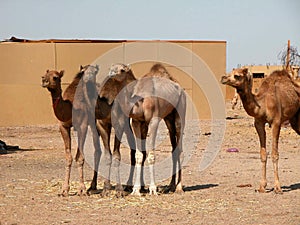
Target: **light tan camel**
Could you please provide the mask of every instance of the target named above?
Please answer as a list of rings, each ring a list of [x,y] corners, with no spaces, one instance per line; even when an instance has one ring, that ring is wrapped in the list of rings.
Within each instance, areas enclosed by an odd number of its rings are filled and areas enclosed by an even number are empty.
[[[149,190],[150,194],[157,194],[154,171],[155,155],[155,141],[159,122],[164,119],[168,129],[172,146],[173,174],[170,186],[171,191],[182,192],[181,162],[182,142],[183,129],[185,124],[186,102],[186,97],[182,88],[177,84],[164,67],[160,64],[155,64],[149,73],[135,83],[126,86],[118,97],[115,102],[119,104],[125,114],[132,118],[132,125],[136,138],[137,147],[136,156],[136,177],[132,194],[140,195],[142,172],[142,166],[144,159],[144,154],[146,151],[146,138],[149,130],[150,148],[147,154],[150,172],[150,183]],[[113,66],[110,71],[109,76],[120,82],[125,82],[132,74],[132,70],[117,70]],[[176,169],[178,163],[178,181],[175,185],[177,172]]]
[[[259,137],[261,149],[260,151],[260,155],[262,163],[262,179],[260,185],[259,192],[264,192],[267,185],[266,174],[267,153],[266,150],[266,139],[265,124],[268,123],[272,128],[272,157],[275,181],[274,184],[274,189],[275,193],[282,193],[278,173],[278,162],[279,158],[278,147],[278,141],[280,133],[281,124],[286,121],[289,120],[293,129],[300,135],[300,86],[293,82],[286,70],[275,71],[264,80],[257,95],[255,95],[251,92],[252,88],[252,77],[248,72],[248,68],[243,69],[233,69],[232,72],[222,77],[221,82],[223,84],[229,85],[237,89],[237,91],[241,98],[244,107],[247,113],[254,118],[254,124]]]

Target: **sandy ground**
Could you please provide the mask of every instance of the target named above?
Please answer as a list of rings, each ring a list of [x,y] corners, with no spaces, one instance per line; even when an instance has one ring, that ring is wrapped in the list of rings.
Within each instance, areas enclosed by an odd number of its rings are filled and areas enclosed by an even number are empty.
[[[225,135],[219,153],[211,165],[205,171],[199,171],[199,163],[211,135],[209,121],[199,121],[201,131],[189,127],[185,135],[190,135],[198,141],[196,148],[192,148],[192,154],[188,164],[184,166],[183,173],[184,194],[160,194],[156,196],[143,195],[139,197],[128,195],[122,198],[116,198],[114,194],[104,197],[98,194],[82,197],[75,195],[78,184],[78,176],[75,163],[73,163],[71,181],[71,197],[59,197],[64,174],[64,155],[63,142],[56,126],[0,127],[0,140],[4,141],[9,145],[18,145],[20,150],[9,150],[7,154],[0,154],[0,224],[147,224],[275,224],[300,224],[300,138],[289,127],[282,128],[279,146],[280,156],[279,166],[281,183],[284,194],[276,194],[272,191],[273,179],[273,170],[270,155],[267,168],[268,186],[268,192],[263,194],[254,191],[258,188],[261,172],[258,138],[253,125],[253,119],[246,115],[243,110],[231,111],[228,106],[227,116],[234,117],[238,113],[237,119],[227,119]],[[93,170],[86,163],[85,168],[86,187],[88,187],[92,177]],[[162,150],[157,153],[158,161],[169,155],[169,150]],[[129,154],[128,149],[122,146],[122,160],[127,161]],[[159,187],[166,186],[169,182],[169,178],[158,183]],[[237,148],[240,152],[227,152],[227,148]],[[270,129],[267,127],[268,139],[268,145],[270,148]],[[73,153],[76,146],[75,136],[73,132]],[[98,187],[101,191],[103,181],[100,177]],[[170,144],[164,144],[161,149],[170,149]]]

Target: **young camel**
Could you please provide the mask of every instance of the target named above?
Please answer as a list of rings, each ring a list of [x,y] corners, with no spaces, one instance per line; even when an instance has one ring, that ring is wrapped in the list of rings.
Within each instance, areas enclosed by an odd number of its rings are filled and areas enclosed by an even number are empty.
[[[47,70],[45,75],[42,78],[42,87],[47,88],[51,94],[53,106],[54,113],[59,121],[59,129],[63,138],[65,146],[66,167],[65,170],[65,177],[62,189],[62,196],[67,196],[69,192],[70,187],[69,183],[72,161],[73,161],[71,151],[71,135],[70,131],[72,126],[72,115],[73,103],[76,89],[87,67],[82,67],[78,73],[75,77],[71,84],[67,87],[62,97],[62,93],[61,84],[61,79],[64,75],[64,71],[57,72],[53,70],[51,71]],[[86,194],[86,189],[84,184],[83,175],[83,165],[84,161],[83,156],[81,151],[77,148],[75,159],[78,165],[78,169],[80,181],[80,186],[77,194]]]
[[[272,153],[271,153],[274,171],[274,189],[275,193],[282,193],[278,173],[278,162],[279,158],[278,147],[278,141],[280,133],[281,124],[286,121],[289,120],[293,129],[300,135],[300,86],[293,82],[286,70],[275,71],[264,80],[257,95],[252,94],[252,77],[247,68],[243,69],[235,69],[230,73],[222,77],[221,82],[223,84],[229,85],[235,88],[240,96],[244,107],[247,113],[254,118],[254,124],[259,137],[261,150],[260,151],[260,155],[262,163],[262,178],[260,185],[259,192],[264,192],[267,185],[266,174],[267,153],[266,150],[266,139],[265,124],[268,123],[272,128]]]
[[[42,78],[42,86],[50,91],[52,98],[54,112],[57,118],[60,122],[59,128],[65,144],[66,160],[66,172],[64,184],[62,190],[62,195],[67,197],[69,190],[69,183],[71,167],[73,159],[71,153],[71,139],[70,130],[73,125],[72,116],[72,110],[75,93],[78,95],[78,100],[76,104],[76,108],[80,107],[80,103],[83,101],[89,108],[88,112],[93,109],[90,100],[94,99],[95,93],[93,86],[94,80],[97,73],[92,66],[81,66],[79,72],[75,77],[71,84],[67,87],[62,97],[61,81],[64,71],[59,72],[47,70],[46,74]],[[111,122],[111,111],[114,99],[118,92],[123,87],[119,87],[118,83],[108,80],[102,83],[100,97],[97,98],[96,108],[94,108],[97,121],[97,129],[103,141],[105,162],[109,168],[106,169],[107,173],[104,183],[104,191],[111,189],[110,180],[109,181],[110,173],[111,158],[110,147],[110,137],[112,125]],[[125,130],[131,150],[131,162],[132,168],[134,168],[135,162],[135,142],[131,132]],[[115,160],[120,161],[120,140],[116,137],[121,137],[124,130],[118,128],[119,135],[115,135],[114,152],[113,150]],[[97,192],[97,184],[98,170],[95,169],[89,192]],[[85,114],[80,114],[80,110],[76,110],[78,113],[75,121],[78,121],[79,130],[81,129],[85,130],[84,123],[80,129],[81,120],[79,119]],[[78,142],[81,150],[83,147],[85,134],[80,132]],[[95,152],[95,168],[98,168],[100,157],[99,150]],[[88,97],[87,95],[86,87],[87,81],[92,81],[92,85],[89,83],[89,91],[93,96]],[[132,184],[133,169],[131,169],[128,183]],[[94,136],[93,135],[94,141],[95,149],[99,149],[99,148]],[[119,184],[117,187],[117,192],[122,192],[122,188]],[[79,190],[79,194],[85,192],[85,187],[81,184],[83,190]],[[81,159],[80,163],[82,163],[82,157],[76,155],[76,159]],[[76,92],[78,84],[81,87],[80,91]],[[82,152],[77,150],[78,154]],[[93,69],[87,71],[88,68]],[[80,83],[81,80],[86,81]]]
[[[119,104],[123,112],[127,115],[132,118],[132,126],[137,139],[136,163],[136,177],[132,194],[140,195],[141,182],[142,176],[142,166],[144,159],[144,154],[146,151],[146,138],[149,130],[150,148],[147,154],[148,158],[150,173],[150,183],[149,190],[150,194],[157,194],[155,182],[154,166],[155,160],[155,141],[159,122],[164,119],[168,129],[172,146],[173,176],[170,185],[171,191],[182,192],[181,164],[182,138],[185,123],[186,103],[186,97],[183,90],[174,80],[165,68],[160,64],[155,64],[151,69],[151,71],[142,78],[136,82],[126,86],[121,94],[116,98],[115,103]],[[128,77],[133,75],[131,70],[127,70],[117,71],[111,68],[109,76],[120,82],[124,82]],[[176,170],[178,162],[178,181],[176,185]]]

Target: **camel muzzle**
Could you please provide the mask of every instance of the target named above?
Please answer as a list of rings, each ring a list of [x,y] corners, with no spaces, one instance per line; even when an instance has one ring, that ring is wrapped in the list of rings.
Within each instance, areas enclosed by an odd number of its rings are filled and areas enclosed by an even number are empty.
[[[48,87],[50,83],[49,81],[43,78],[42,77],[42,82],[41,86],[44,88]]]
[[[222,76],[221,81],[222,84],[227,84],[228,83],[228,79],[227,76]]]

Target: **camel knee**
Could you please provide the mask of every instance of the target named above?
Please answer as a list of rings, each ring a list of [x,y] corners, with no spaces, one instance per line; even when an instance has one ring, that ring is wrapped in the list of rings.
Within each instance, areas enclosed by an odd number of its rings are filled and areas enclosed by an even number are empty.
[[[262,162],[266,162],[267,160],[267,153],[265,148],[262,148],[260,152],[261,163]]]
[[[142,165],[143,161],[143,153],[140,151],[136,151],[135,156],[135,158],[136,164],[141,165]]]
[[[114,151],[113,156],[112,162],[114,167],[119,167],[121,159],[121,156],[119,152],[115,152]]]
[[[76,155],[76,158],[75,159],[78,165],[81,166],[84,164],[84,157],[82,153],[80,153],[79,149]]]
[[[67,155],[66,158],[66,165],[67,167],[71,167],[73,160],[71,153],[70,155]]]
[[[150,150],[148,154],[148,162],[151,166],[152,165],[155,163],[155,150]]]
[[[83,166],[84,162],[84,158],[82,157],[78,157],[76,160],[78,166]]]
[[[272,162],[274,163],[278,162],[279,158],[279,153],[277,152],[272,152]]]

